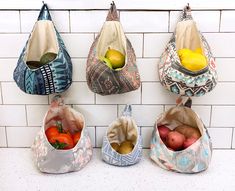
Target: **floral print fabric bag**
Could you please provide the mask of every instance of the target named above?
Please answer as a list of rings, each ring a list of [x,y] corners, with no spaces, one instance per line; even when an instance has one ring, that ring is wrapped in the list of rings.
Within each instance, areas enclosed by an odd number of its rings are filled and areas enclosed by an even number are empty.
[[[138,89],[140,86],[140,77],[136,63],[136,57],[134,51],[130,42],[125,35],[120,22],[119,23],[119,19],[115,4],[112,3],[108,14],[105,22],[99,34],[96,38],[91,47],[90,50],[87,61],[86,74],[87,82],[90,89],[94,92],[102,95],[119,94],[132,91]],[[99,58],[104,58],[108,49],[112,48],[118,51],[125,55],[125,65],[121,68],[116,69],[112,69],[108,66]]]
[[[176,106],[171,108],[167,111],[160,115],[157,120],[153,131],[152,136],[150,148],[150,158],[162,168],[168,170],[183,173],[197,173],[203,171],[207,169],[210,163],[212,155],[212,145],[210,137],[208,133],[207,129],[199,117],[191,108],[191,99],[187,98],[184,105],[183,101]],[[170,150],[159,136],[158,126],[165,125],[172,130],[178,126],[183,124],[199,129],[201,135],[199,139],[190,146],[182,150],[176,151]]]
[[[69,106],[65,106],[61,97],[59,96],[55,96],[48,111],[45,116],[42,127],[35,139],[32,146],[33,156],[34,161],[36,165],[41,172],[52,173],[64,173],[68,172],[81,170],[90,160],[92,156],[92,147],[90,138],[86,127],[85,120],[82,114],[76,111]],[[62,125],[63,130],[72,134],[77,131],[81,132],[80,140],[75,144],[73,148],[65,150],[56,149],[50,144],[45,132],[50,127],[55,125],[59,120]]]
[[[163,53],[160,58],[159,67],[159,76],[161,84],[168,90],[174,93],[187,96],[201,96],[210,91],[216,86],[218,80],[216,71],[215,60],[212,54],[210,47],[205,38],[198,30],[196,24],[193,20],[191,15],[191,11],[190,7],[186,7],[183,11],[180,20],[177,24],[176,29],[166,47]],[[193,71],[183,66],[181,61],[178,55],[177,51],[181,50],[186,49],[194,50],[198,49],[202,51],[201,54],[206,57],[207,66],[197,71]]]
[[[61,37],[55,27],[53,23],[50,15],[49,10],[46,4],[44,4],[41,9],[37,22],[36,22],[27,42],[18,60],[18,62],[13,75],[15,81],[19,88],[26,93],[30,94],[45,95],[62,92],[69,88],[72,82],[72,64],[71,59],[67,51],[63,41]]]

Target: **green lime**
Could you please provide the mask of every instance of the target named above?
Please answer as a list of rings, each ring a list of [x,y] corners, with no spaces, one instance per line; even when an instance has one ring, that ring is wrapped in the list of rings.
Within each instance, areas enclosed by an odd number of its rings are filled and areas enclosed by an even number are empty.
[[[40,59],[41,66],[42,65],[43,65],[47,64],[52,61],[57,57],[57,54],[50,52],[48,52],[44,54]]]

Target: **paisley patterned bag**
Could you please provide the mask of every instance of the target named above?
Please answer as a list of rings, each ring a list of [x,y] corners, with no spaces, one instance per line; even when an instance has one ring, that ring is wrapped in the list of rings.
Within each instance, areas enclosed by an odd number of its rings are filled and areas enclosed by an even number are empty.
[[[210,91],[216,86],[218,80],[216,70],[215,61],[210,49],[209,45],[204,37],[197,29],[196,23],[192,19],[190,7],[186,7],[183,11],[180,21],[177,24],[176,29],[160,58],[159,67],[159,76],[161,84],[167,89],[172,92],[177,94],[189,96],[201,96]],[[204,68],[198,71],[194,72],[185,68],[181,64],[177,51],[183,48],[187,48],[193,50],[200,47],[207,60],[208,65]]]
[[[136,57],[134,51],[130,42],[125,35],[120,22],[119,23],[119,19],[115,4],[113,2],[107,16],[106,21],[103,26],[101,31],[91,46],[87,61],[86,76],[88,85],[90,89],[94,92],[102,95],[119,94],[132,91],[138,89],[140,85],[140,77],[136,63]],[[117,70],[114,70],[109,67],[102,61],[98,58],[104,57],[106,52],[110,48],[117,50],[122,53],[125,57],[125,65],[121,68]]]
[[[35,139],[32,146],[33,156],[34,161],[37,167],[41,172],[52,173],[64,173],[74,171],[78,171],[82,169],[90,160],[92,156],[92,147],[90,138],[88,132],[86,128],[85,120],[82,114],[76,111],[70,107],[63,104],[63,99],[59,96],[55,96],[48,111],[45,116],[42,127]],[[55,149],[49,142],[46,136],[45,131],[51,126],[55,125],[59,121],[57,120],[61,121],[63,130],[67,131],[72,134],[77,131],[81,131],[81,135],[79,140],[73,148],[65,150]]]
[[[62,92],[69,88],[72,82],[72,66],[71,59],[61,38],[52,21],[48,8],[46,4],[44,4],[41,9],[37,22],[36,22],[27,42],[18,60],[18,62],[13,75],[15,81],[20,89],[26,93],[31,94],[45,95]]]
[[[167,111],[160,115],[156,122],[153,132],[151,141],[150,150],[150,156],[152,160],[158,164],[161,168],[172,171],[183,173],[197,173],[203,171],[207,169],[211,160],[212,154],[212,145],[210,137],[207,130],[205,126],[199,117],[191,108],[191,99],[188,99],[183,106],[183,102],[176,106],[171,108]],[[172,130],[178,126],[184,124],[196,128],[202,133],[200,138],[190,146],[183,150],[177,151],[173,151],[167,148],[160,137],[159,132],[157,127],[161,125],[165,125]]]
[[[139,133],[138,128],[135,122],[131,117],[131,107],[130,105],[126,105],[126,106],[121,117],[116,120],[111,124],[110,125],[103,139],[102,152],[102,157],[105,162],[112,165],[119,166],[127,166],[135,164],[141,160],[142,154],[142,139],[140,134]],[[131,152],[127,154],[121,154],[112,148],[111,144],[113,143],[117,143],[119,144],[126,140],[131,141],[134,146]]]

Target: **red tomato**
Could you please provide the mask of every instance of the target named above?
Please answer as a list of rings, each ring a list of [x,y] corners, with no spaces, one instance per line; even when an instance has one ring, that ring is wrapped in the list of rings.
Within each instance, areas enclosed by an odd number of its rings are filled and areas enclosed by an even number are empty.
[[[74,134],[73,137],[74,145],[76,145],[78,141],[79,141],[81,136],[81,132],[78,132]]]
[[[60,133],[59,135],[52,137],[49,141],[52,145],[54,147],[57,149],[64,149],[64,150],[73,148],[74,146],[73,140],[71,136],[67,134],[63,133]]]
[[[59,132],[57,126],[50,126],[45,132],[46,135],[48,140],[53,137],[59,135]]]

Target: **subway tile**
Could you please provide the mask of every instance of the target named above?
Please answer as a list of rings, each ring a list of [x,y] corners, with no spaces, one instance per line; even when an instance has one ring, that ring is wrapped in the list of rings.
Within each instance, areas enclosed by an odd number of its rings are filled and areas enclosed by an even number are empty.
[[[108,128],[108,126],[106,127],[96,127],[96,147],[102,147],[103,139],[103,138],[105,135]]]
[[[172,93],[165,89],[159,82],[153,83],[144,82],[143,84],[142,82],[142,103],[145,104],[175,104],[175,100],[177,99],[178,95]]]
[[[3,103],[6,104],[48,104],[48,96],[38,95],[33,95],[24,93],[16,84],[15,82],[2,82],[2,89]]]
[[[6,127],[7,133],[8,143],[8,147],[31,147],[32,143],[33,143],[34,139],[39,131],[40,129],[40,127],[20,127],[16,126],[18,127]]]
[[[164,51],[166,46],[172,35],[173,34],[168,33],[164,34],[158,33],[160,34],[144,34],[144,57],[160,57],[163,52]]]
[[[115,105],[74,105],[74,107],[73,108],[80,112],[84,115],[86,122],[87,126],[104,126],[108,125],[114,120],[117,118],[117,106]]]
[[[72,59],[73,67],[73,81],[86,81],[86,65],[87,59]]]
[[[1,41],[0,48],[0,58],[3,57],[14,58],[18,58],[24,47],[28,38],[28,34],[0,34],[0,43]],[[7,45],[9,46],[6,46]]]
[[[7,147],[6,135],[5,128],[6,127],[0,127],[0,147]]]
[[[224,148],[231,148],[232,129],[233,128],[208,128],[208,130],[212,140],[212,144],[213,148],[223,149]]]
[[[101,30],[102,26],[106,19],[107,13],[107,11],[70,11],[71,30],[71,32],[98,32]]]
[[[50,11],[51,16],[54,24],[59,32],[69,32],[69,12],[67,11]],[[20,12],[21,16],[21,28],[22,32],[31,32],[35,23],[37,20],[39,13],[38,11],[22,11]]]
[[[92,146],[95,147],[95,127],[87,127],[87,128],[89,135],[89,136],[91,140]]]
[[[235,106],[212,106],[212,110],[211,125],[213,127],[235,127],[235,120],[234,116],[235,110]]]
[[[197,25],[199,31],[206,32],[218,32],[219,30],[220,12],[218,11],[192,11],[192,16]],[[179,19],[181,12],[182,11],[171,11],[170,14],[170,32],[174,32],[177,22]]]
[[[221,82],[216,85],[216,87],[210,92],[209,92],[203,96],[193,98],[193,103],[196,104],[209,104],[211,105],[216,104],[223,105],[235,104],[235,98],[234,100],[235,95],[235,91],[233,91],[235,88],[235,83],[227,83]]]
[[[127,11],[123,12],[120,13],[120,20],[123,26],[125,32],[167,32],[168,30],[168,19],[169,15],[167,11],[151,11],[145,12],[147,11],[142,11],[134,12],[136,11],[131,12]]]
[[[68,104],[94,104],[95,100],[95,96],[93,92],[89,90],[87,83],[85,82],[73,82],[69,89],[63,93],[62,94],[65,98],[65,103]]]
[[[152,135],[153,130],[153,126],[149,127],[141,127],[141,134],[143,141],[143,147],[146,148],[150,148],[150,143]]]
[[[204,35],[208,42],[211,48],[211,50],[214,56],[217,57],[234,57],[235,41],[235,35],[232,33],[204,33]]]
[[[2,32],[6,33],[7,32],[11,33],[12,32],[20,32],[20,26],[19,11],[1,11],[0,14],[0,26],[3,26],[1,27],[0,28],[0,33]]]
[[[209,106],[198,106],[192,105],[192,109],[198,114],[201,120],[202,120],[206,127],[209,127],[210,123],[211,109],[211,107]]]
[[[137,65],[139,70],[140,76],[140,78],[142,82],[155,81],[159,81],[158,69],[158,65],[159,59],[139,59],[141,58],[137,59]]]
[[[222,13],[221,16],[221,20],[220,31],[223,32],[234,32],[235,30],[235,22],[234,24],[235,16],[235,11],[233,10],[234,11],[229,11],[226,10],[221,12]]]
[[[126,34],[127,37],[131,43],[133,48],[135,52],[136,57],[142,57],[143,43],[143,34]]]
[[[49,108],[49,105],[26,105],[26,109],[28,124],[30,126],[42,126],[43,124],[44,117]]]
[[[0,126],[25,126],[26,124],[26,115],[25,106],[21,105],[0,105],[0,115],[1,113],[0,122]]]
[[[140,88],[136,90],[126,93],[120,94],[116,94],[104,96],[97,94],[96,95],[96,103],[99,104],[131,104],[140,104],[141,102],[141,92]]]
[[[70,54],[71,57],[87,57],[91,46],[94,40],[94,35],[92,34],[63,34],[61,35],[69,54]]]
[[[0,77],[0,81],[13,81],[13,73],[15,68],[17,64],[17,59],[0,59],[0,71],[5,71],[1,73]]]
[[[154,125],[155,122],[157,118],[163,111],[163,106],[151,105],[132,105],[132,116],[133,118],[136,122],[138,126],[149,126]],[[121,116],[122,113],[125,107],[125,105],[120,105],[119,108],[119,115]]]
[[[216,58],[216,63],[218,75],[218,80],[221,81],[235,81],[235,77],[234,73],[235,69],[235,58]]]

